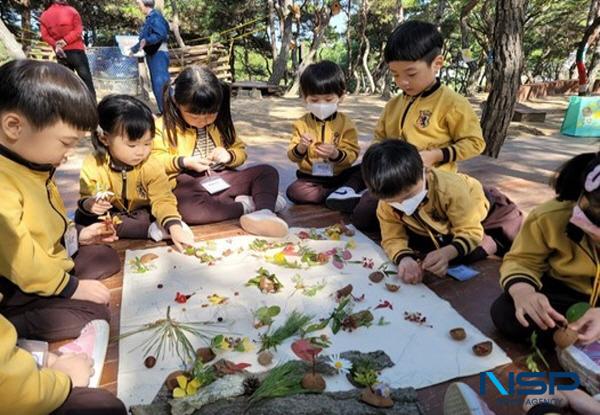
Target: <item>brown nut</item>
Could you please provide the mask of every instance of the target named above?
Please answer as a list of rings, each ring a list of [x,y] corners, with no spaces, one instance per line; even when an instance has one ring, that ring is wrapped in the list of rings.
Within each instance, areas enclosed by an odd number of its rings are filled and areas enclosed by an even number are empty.
[[[465,339],[466,338],[466,334],[465,330],[461,327],[457,327],[459,328],[455,328],[451,329],[449,333],[452,338],[453,339],[457,341],[461,341]]]
[[[373,271],[369,276],[369,278],[372,282],[377,283],[381,282],[385,277],[385,275],[383,272],[379,271]]]
[[[553,336],[554,343],[561,349],[564,349],[572,345],[577,341],[578,337],[578,333],[575,331],[567,327],[562,328],[558,328],[555,332]]]
[[[400,288],[400,286],[398,285],[386,283],[385,286],[386,287],[388,291],[393,292],[397,292]]]
[[[492,351],[493,347],[493,343],[490,341],[485,341],[474,345],[472,349],[475,355],[482,357],[488,356]]]

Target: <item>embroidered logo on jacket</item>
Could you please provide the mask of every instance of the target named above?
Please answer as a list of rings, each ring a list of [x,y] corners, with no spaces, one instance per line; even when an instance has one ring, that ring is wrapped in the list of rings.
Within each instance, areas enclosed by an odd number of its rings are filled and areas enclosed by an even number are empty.
[[[339,132],[335,132],[334,135],[334,143],[336,146],[339,145],[341,137],[341,134]]]
[[[141,181],[139,181],[136,186],[136,191],[140,199],[148,199],[148,195],[146,190]]]
[[[418,127],[422,128],[426,128],[429,125],[432,114],[433,113],[429,110],[421,110],[419,113],[419,118],[418,116],[417,123]]]

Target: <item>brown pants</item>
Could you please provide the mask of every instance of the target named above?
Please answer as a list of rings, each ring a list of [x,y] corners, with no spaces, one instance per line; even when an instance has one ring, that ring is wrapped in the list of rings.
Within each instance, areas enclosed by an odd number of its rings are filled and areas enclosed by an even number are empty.
[[[239,218],[243,213],[243,207],[241,203],[234,202],[235,197],[242,195],[252,196],[257,210],[268,209],[274,211],[278,193],[279,179],[278,171],[273,167],[268,165],[257,165],[241,170],[226,170],[219,172],[213,172],[210,177],[220,177],[230,184],[229,188],[219,193],[212,195],[200,184],[209,177],[203,173],[187,172],[180,174],[177,178],[177,184],[174,193],[178,201],[178,207],[184,221],[190,225],[198,225],[218,222],[226,220]]]
[[[127,411],[124,404],[115,396],[111,393],[103,389],[75,387],[71,391],[65,402],[61,406],[51,413],[51,415],[126,415]]]
[[[24,292],[6,278],[0,277],[0,291],[4,297],[0,304],[0,313],[6,317],[15,327],[19,337],[49,341],[56,341],[78,337],[81,330],[90,320],[99,319],[110,320],[110,313],[107,305],[94,303],[89,301],[75,300],[56,296],[50,297],[44,297]],[[102,279],[117,273],[121,266],[118,254],[110,247],[103,245],[94,245],[90,246],[82,246],[73,258],[75,266],[72,272],[79,279]]]
[[[340,187],[347,186],[353,189],[357,194],[365,190],[365,186],[359,165],[347,169],[337,176],[331,177],[325,177],[315,176],[298,171],[296,172],[297,180],[290,184],[286,192],[289,199],[296,204],[322,204],[328,196]]]
[[[130,212],[122,212],[115,209],[111,210],[112,215],[118,215],[122,223],[116,227],[118,237],[122,239],[148,239],[148,229],[150,225],[155,219],[151,214],[149,208],[143,208]],[[80,207],[76,210],[75,217],[75,223],[82,226],[88,226],[98,222],[99,221],[98,216],[85,212]]]
[[[490,203],[490,207],[487,217],[482,223],[486,235],[492,238],[498,246],[497,255],[502,256],[509,250],[521,227],[523,220],[523,214],[510,199],[496,188],[484,186],[484,192]],[[358,229],[368,232],[380,232],[379,224],[376,214],[377,200],[367,191],[361,199],[352,218],[354,224]],[[409,245],[415,250],[426,253],[435,249],[432,241],[427,237],[415,234],[409,231]],[[459,262],[468,263],[483,259],[487,256],[483,248],[479,247]],[[450,243],[453,237],[449,236],[438,241],[442,246]],[[371,214],[374,219],[367,221]],[[353,220],[358,216],[358,221]]]

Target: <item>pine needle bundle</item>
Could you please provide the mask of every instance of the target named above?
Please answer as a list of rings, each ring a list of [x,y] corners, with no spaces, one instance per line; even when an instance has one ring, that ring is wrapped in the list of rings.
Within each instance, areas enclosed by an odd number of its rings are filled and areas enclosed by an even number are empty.
[[[265,399],[283,397],[310,392],[303,388],[301,384],[303,378],[306,372],[306,366],[303,362],[297,361],[289,361],[285,363],[277,366],[271,370],[259,386],[250,397],[249,401],[251,405]]]
[[[268,332],[263,335],[261,339],[261,349],[258,351],[261,352],[272,348],[276,350],[277,346],[281,345],[285,340],[297,334],[312,320],[312,316],[306,315],[298,312],[294,310],[289,316],[284,324],[270,334]]]

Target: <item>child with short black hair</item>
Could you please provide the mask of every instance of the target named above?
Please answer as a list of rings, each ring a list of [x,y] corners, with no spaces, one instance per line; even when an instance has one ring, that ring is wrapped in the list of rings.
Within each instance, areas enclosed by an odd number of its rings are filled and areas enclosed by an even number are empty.
[[[77,337],[87,323],[95,319],[109,320],[110,314],[107,306],[111,292],[101,282],[93,280],[114,274],[121,268],[117,253],[108,246],[94,244],[111,242],[116,239],[113,230],[108,230],[100,223],[79,230],[69,222],[62,201],[53,179],[55,169],[88,131],[95,129],[97,124],[96,106],[84,83],[68,69],[54,63],[25,60],[15,60],[0,66],[0,228],[0,314],[0,407],[11,413],[69,413],[125,414],[125,407],[113,396],[97,390],[77,387],[88,385],[90,371],[81,357],[51,369],[38,370],[32,357],[14,345],[17,337],[55,341]],[[79,370],[71,365],[82,365]]]
[[[436,167],[442,170],[457,172],[457,161],[466,160],[481,154],[485,147],[485,143],[478,118],[468,100],[440,82],[437,75],[444,62],[442,54],[443,38],[436,26],[430,23],[412,20],[400,24],[389,37],[384,52],[384,57],[396,84],[404,93],[388,101],[375,128],[374,143],[387,139],[399,139],[409,142],[417,148],[426,167]],[[377,200],[367,193],[363,197],[355,211],[353,222],[358,228],[373,230]]]
[[[362,168],[363,177],[369,190],[379,201],[377,214],[381,227],[383,247],[391,261],[398,265],[398,276],[407,283],[418,283],[423,279],[423,271],[428,271],[440,276],[445,276],[450,262],[472,262],[508,248],[521,223],[521,215],[517,208],[498,191],[486,192],[478,181],[466,175],[425,167],[416,147],[403,140],[385,140],[371,146],[363,157]]]
[[[538,331],[542,343],[551,344],[552,331],[560,324],[566,323],[565,313],[571,305],[580,302],[590,303],[591,307],[577,322],[570,324],[570,328],[578,332],[578,340],[585,345],[600,340],[600,312],[597,286],[600,282],[600,153],[584,153],[573,158],[563,165],[553,180],[556,198],[544,203],[533,210],[527,218],[510,251],[505,257],[500,270],[500,282],[505,291],[491,306],[491,316],[497,328],[506,336],[516,341],[526,341],[533,331]]]
[[[360,149],[356,127],[347,115],[338,111],[338,106],[343,100],[346,89],[344,74],[338,65],[330,61],[323,61],[307,66],[300,78],[301,91],[308,113],[294,122],[292,139],[288,147],[288,158],[298,164],[297,179],[287,189],[287,197],[296,204],[310,203],[319,204],[325,203],[328,208],[351,213],[360,199],[360,194],[365,188],[360,172],[360,166],[352,166],[359,154]]]
[[[211,70],[205,67],[192,66],[183,70],[173,82],[172,87],[164,88],[164,116],[158,120],[152,156],[159,160],[175,187],[174,192],[183,218],[189,225],[199,225],[239,218],[241,227],[251,234],[278,237],[288,235],[288,225],[274,213],[285,208],[286,200],[278,195],[279,175],[274,167],[267,165],[257,165],[243,169],[237,169],[247,160],[246,146],[236,133],[231,115],[230,102],[231,91],[227,84],[219,80]]]
[[[98,221],[100,216],[110,213],[119,218],[116,228],[117,234],[120,238],[153,239],[157,241],[170,238],[180,251],[194,242],[192,232],[182,220],[177,207],[177,201],[172,192],[172,187],[162,165],[157,160],[149,158],[155,133],[154,117],[146,104],[133,97],[125,95],[109,95],[102,100],[98,106],[99,126],[92,139],[95,152],[86,157],[81,170],[79,207],[76,214],[76,222],[82,224],[90,224]]]

